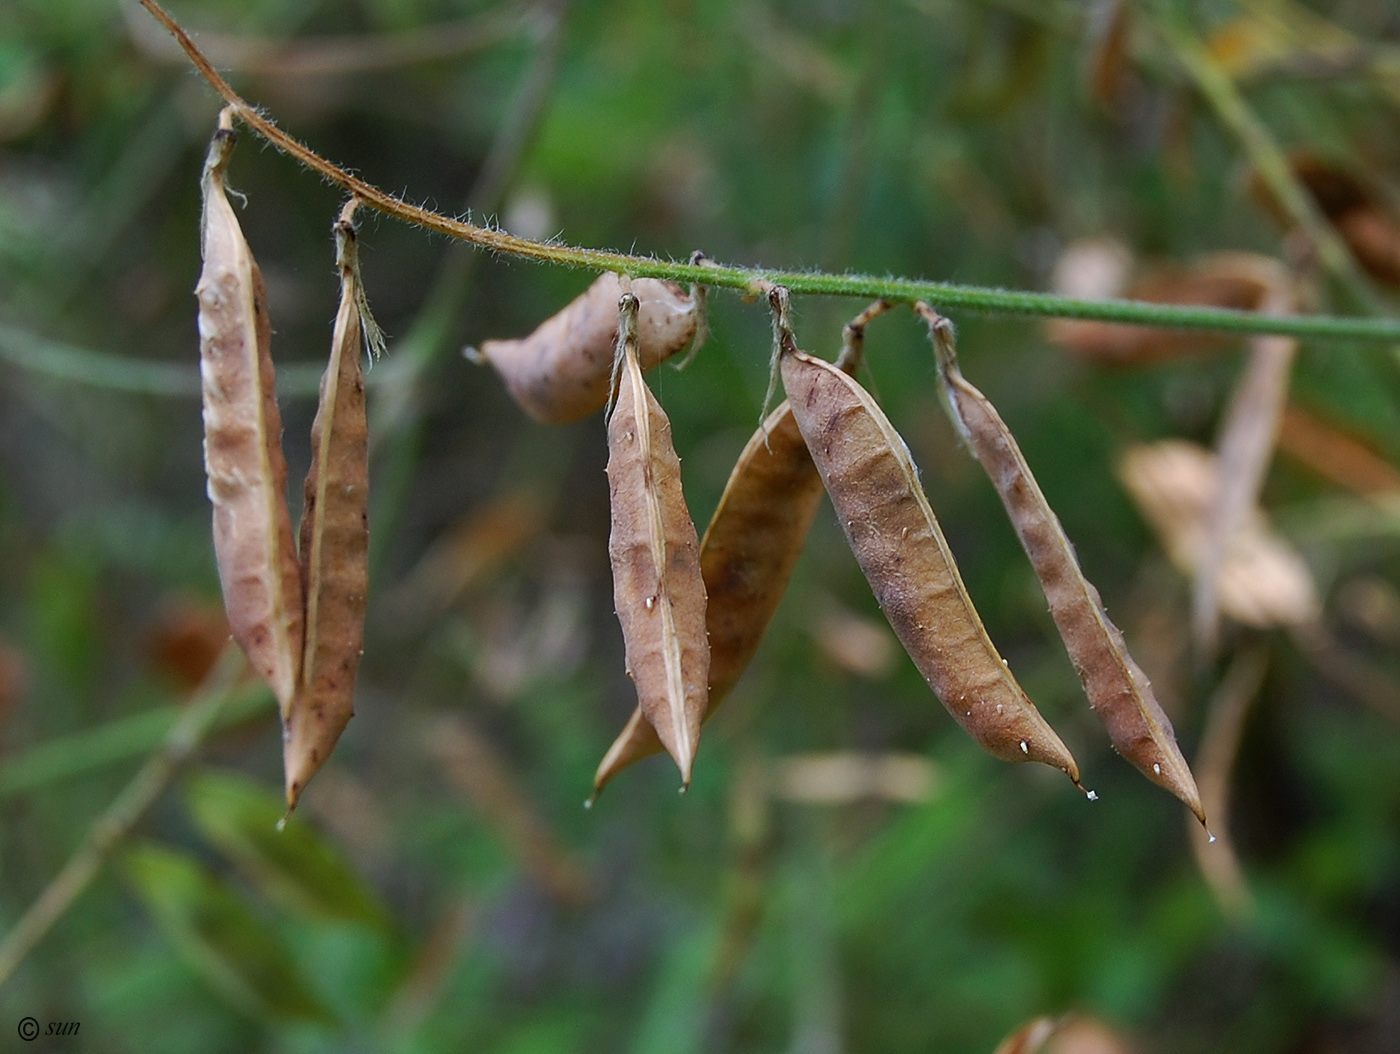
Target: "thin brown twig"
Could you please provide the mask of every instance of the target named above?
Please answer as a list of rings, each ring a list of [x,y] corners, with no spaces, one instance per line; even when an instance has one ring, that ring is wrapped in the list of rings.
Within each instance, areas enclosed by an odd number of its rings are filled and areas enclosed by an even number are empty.
[[[241,650],[230,642],[165,739],[160,749],[151,755],[107,809],[94,820],[78,847],[0,944],[0,986],[4,985],[22,962],[91,883],[114,852],[139,823],[218,722],[225,705],[235,697],[233,689],[248,666]]]

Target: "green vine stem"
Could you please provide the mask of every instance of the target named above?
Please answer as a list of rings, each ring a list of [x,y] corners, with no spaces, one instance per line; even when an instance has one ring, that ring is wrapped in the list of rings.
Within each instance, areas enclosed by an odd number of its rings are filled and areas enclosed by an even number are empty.
[[[945,309],[969,309],[981,312],[1084,319],[1173,328],[1202,329],[1241,334],[1278,334],[1306,338],[1400,344],[1400,320],[1322,316],[1270,316],[1219,308],[1166,305],[1122,300],[1088,301],[1046,294],[891,277],[751,268],[711,263],[700,265],[519,238],[504,231],[451,218],[397,198],[340,168],[291,136],[239,96],[206,59],[182,28],[153,0],[139,1],[174,36],[197,70],[234,111],[238,119],[294,159],[361,200],[362,204],[398,219],[497,252],[559,265],[675,281],[733,288],[752,294],[766,283],[783,285],[795,294],[835,295],[909,302],[927,300]]]

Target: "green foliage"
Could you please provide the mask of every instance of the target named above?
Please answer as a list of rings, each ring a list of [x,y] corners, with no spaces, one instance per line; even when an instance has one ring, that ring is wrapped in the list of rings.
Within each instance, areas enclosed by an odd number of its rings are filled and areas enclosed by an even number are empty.
[[[193,856],[152,844],[133,846],[126,855],[125,868],[129,880],[155,920],[189,964],[217,993],[238,1009],[257,1018],[278,1021],[330,1022],[329,1012],[303,982],[285,945],[274,937],[227,882],[208,872]]]

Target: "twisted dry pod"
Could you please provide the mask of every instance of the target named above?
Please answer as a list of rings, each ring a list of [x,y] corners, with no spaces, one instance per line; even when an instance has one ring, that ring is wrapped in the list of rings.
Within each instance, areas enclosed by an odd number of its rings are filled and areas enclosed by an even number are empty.
[[[235,140],[227,109],[209,149],[203,176],[202,250],[204,266],[195,290],[198,299],[205,456],[209,497],[213,505],[213,540],[222,591],[232,633],[253,667],[270,685],[285,719],[297,688],[302,662],[303,620],[302,587],[285,495],[287,467],[281,448],[281,422],[276,401],[270,347],[271,331],[262,279],[225,193],[223,179]]]
[[[820,503],[823,485],[787,402],[776,408],[749,440],[736,462],[700,546],[700,565],[707,597],[706,618],[711,654],[709,700],[703,720],[708,720],[747,668],[784,593]],[[659,739],[638,708],[605,755],[594,778],[594,797],[622,769],[663,749]],[[837,366],[853,374],[861,363],[865,325],[890,306],[879,300],[845,327],[843,351]]]
[[[608,468],[612,522],[609,546],[616,609],[623,632],[628,673],[636,685],[640,709],[682,771],[683,785],[688,786],[708,694],[710,654],[706,633],[706,596],[698,559],[699,542],[682,494],[679,461],[672,444],[669,421],[645,382],[637,355],[638,298],[629,292],[620,298],[619,348],[621,375],[617,398],[608,426]]]
[[[355,679],[362,649],[368,578],[368,442],[365,390],[360,359],[363,332],[378,333],[371,319],[362,316],[365,300],[360,282],[354,228],[350,222],[353,200],[335,225],[337,262],[341,275],[341,299],[334,325],[330,357],[321,381],[319,407],[311,429],[312,462],[305,481],[305,509],[300,529],[300,556],[305,599],[305,642],[302,680],[284,724],[284,765],[288,806],[294,807],[309,778],[324,764],[353,713]]]
[[[545,423],[569,423],[603,408],[608,400],[610,375],[618,339],[618,299],[622,289],[617,275],[607,271],[582,294],[523,339],[484,341],[477,354],[496,369],[519,404],[532,416]],[[697,323],[696,303],[673,284],[645,278],[632,281],[631,290],[638,300],[637,355],[642,371],[649,369],[680,351],[694,336]]]
[[[1013,436],[988,399],[962,376],[956,361],[951,323],[921,302],[915,308],[930,325],[945,404],[957,430],[991,478],[1044,591],[1054,621],[1092,707],[1117,750],[1151,780],[1180,798],[1204,825],[1206,820],[1196,782],[1177,744],[1171,723],[1158,703],[1147,678],[1129,654],[1120,631],[1107,617],[1097,589],[1084,577],[1069,539],[1040,489]]]
[[[956,720],[988,752],[1005,761],[1039,761],[1063,771],[1078,785],[1079,769],[1071,754],[1021,689],[987,635],[962,582],[940,528],[922,490],[907,447],[870,395],[847,374],[798,350],[785,333],[781,358],[782,379],[796,420],[819,471],[853,551],[888,620],[928,684]]]

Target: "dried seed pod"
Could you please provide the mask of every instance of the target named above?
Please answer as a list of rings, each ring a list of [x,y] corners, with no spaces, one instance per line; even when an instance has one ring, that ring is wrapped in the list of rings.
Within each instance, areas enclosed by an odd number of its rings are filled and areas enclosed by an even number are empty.
[[[700,566],[707,596],[706,617],[711,655],[709,701],[703,720],[708,720],[747,668],[784,593],[820,503],[823,484],[786,401],[770,414],[746,445],[735,464],[700,547]],[[595,796],[622,768],[663,750],[659,738],[637,709],[609,749],[595,774]],[[890,305],[881,299],[845,326],[843,351],[837,366],[853,374],[861,361],[865,325]]]
[[[1039,761],[1062,770],[1078,785],[1079,769],[1071,754],[1021,689],[987,635],[967,593],[937,521],[922,490],[908,448],[870,395],[847,374],[798,350],[786,334],[781,359],[782,377],[797,423],[815,461],[849,543],[888,620],[921,673],[956,721],[988,752],[1006,761]]]
[[[638,297],[626,292],[620,299],[619,351],[621,372],[619,389],[608,427],[609,459],[607,468],[612,516],[609,552],[613,572],[615,606],[622,627],[628,671],[637,688],[640,709],[682,771],[683,785],[688,786],[708,693],[710,655],[705,622],[706,593],[700,571],[698,538],[682,494],[679,460],[672,445],[669,421],[645,382],[637,354]]]
[[[270,347],[271,331],[262,279],[225,193],[223,178],[235,142],[230,113],[225,110],[209,150],[203,176],[202,249],[204,264],[195,292],[198,299],[205,456],[209,497],[213,505],[213,541],[230,629],[256,671],[268,682],[285,717],[296,690],[302,662],[303,616],[302,587],[285,494],[287,469],[281,446],[281,422],[276,401]]]
[[[356,202],[352,199],[336,224],[337,263],[341,273],[341,299],[334,325],[330,357],[321,381],[319,407],[311,429],[312,460],[305,482],[305,507],[300,529],[300,557],[305,600],[305,643],[301,685],[284,723],[284,765],[288,806],[294,807],[308,780],[326,761],[353,713],[355,679],[362,649],[368,578],[368,437],[365,392],[360,360],[363,333],[378,334],[366,312],[351,216]]]
[[[1097,589],[1084,577],[1069,539],[1038,485],[1013,436],[989,400],[963,377],[958,368],[951,323],[921,302],[915,308],[930,326],[945,404],[957,430],[992,480],[1039,580],[1053,618],[1093,710],[1104,725],[1116,749],[1151,780],[1180,798],[1204,825],[1206,820],[1196,782],[1177,744],[1170,721],[1158,703],[1147,678],[1127,650],[1122,634],[1107,616]]]
[[[523,339],[484,341],[477,354],[498,371],[516,401],[532,416],[545,423],[569,423],[603,408],[609,397],[609,380],[618,338],[617,305],[622,286],[617,275],[607,271],[582,294]],[[630,288],[639,302],[637,356],[642,370],[648,370],[683,349],[696,332],[696,303],[673,284],[646,278],[633,281]]]

